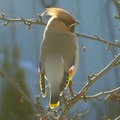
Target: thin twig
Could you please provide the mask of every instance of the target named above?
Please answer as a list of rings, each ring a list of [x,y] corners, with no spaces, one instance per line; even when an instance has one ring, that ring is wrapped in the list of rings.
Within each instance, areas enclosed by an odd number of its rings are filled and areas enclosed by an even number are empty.
[[[88,111],[92,110],[90,109],[86,111],[78,114],[75,114],[71,120],[74,120],[78,118],[78,117],[86,114],[90,112]]]
[[[120,0],[112,0],[117,10],[119,16],[120,18]]]
[[[24,19],[23,17],[19,18],[7,18],[5,14],[1,12],[0,13],[0,20],[6,21],[5,22],[1,24],[7,26],[9,24],[14,22],[18,22],[22,23],[27,26],[27,30],[31,28],[31,25],[34,25],[32,24],[37,25],[44,25],[45,27],[46,23],[44,23],[42,19],[42,15],[38,15],[38,17],[35,21],[35,19]]]
[[[69,101],[69,105],[66,106],[59,117],[59,119],[57,120],[60,120],[64,118],[65,118],[65,117],[71,108],[79,101],[82,96],[84,96],[84,95],[88,88],[100,78],[111,69],[115,66],[116,66],[116,64],[120,59],[120,53],[111,61],[113,62],[111,62],[102,70],[98,73],[91,76],[89,76],[88,81],[85,85],[80,91],[81,92],[77,92],[79,93],[72,98],[67,101]]]
[[[113,120],[120,120],[120,116],[118,116],[118,117]]]
[[[97,99],[101,96],[105,96],[110,94],[114,94],[119,91],[120,91],[120,87],[117,87],[117,88],[107,91],[105,91],[98,93],[94,95],[85,96],[86,99],[88,100],[93,99]]]
[[[81,96],[85,96],[85,93],[88,88],[95,82],[100,78],[113,67],[116,65],[118,65],[117,63],[119,62],[120,58],[120,54],[118,54],[114,60],[107,66],[103,69],[103,70],[96,74],[94,74],[88,77],[88,81],[89,80],[78,94],[72,97],[71,99],[65,101],[70,105],[66,105],[58,119],[60,120],[64,118],[72,107],[81,99],[84,98]],[[0,15],[0,20],[6,21],[2,24],[4,25],[8,25],[10,23],[14,22],[18,22],[22,23],[27,26],[27,29],[30,29],[32,24],[40,25],[44,25],[44,26],[47,24],[42,21],[42,15],[39,15],[37,20],[33,19],[26,19],[22,18],[16,19],[7,18],[5,14],[1,12]],[[91,36],[79,33],[76,33],[77,37],[81,37],[86,38],[97,41],[104,43],[107,47],[112,46],[116,46],[114,47],[120,48],[120,43],[117,39],[117,42],[111,42],[107,40],[103,39],[96,35],[95,36]],[[13,82],[6,74],[1,71],[0,70],[0,74],[3,75],[1,76],[10,82],[21,94],[22,95],[25,97],[26,101],[27,101],[32,105],[36,112],[38,112],[38,110],[35,105],[25,94],[21,89],[20,87],[16,85],[17,84]],[[46,117],[44,112],[43,109],[40,109],[40,111],[44,117]]]
[[[0,76],[4,79],[11,83],[12,86],[16,88],[16,89],[24,98],[33,108],[36,113],[41,113],[41,117],[42,116],[47,119],[47,115],[46,117],[44,110],[43,109],[39,107],[39,109],[36,108],[36,106],[32,101],[24,92],[19,86],[18,83],[15,83],[14,80],[10,79],[11,78],[7,75],[1,70],[0,71]]]
[[[120,89],[119,91],[113,94],[106,95],[108,96],[105,98],[108,102],[109,101],[112,99],[119,101],[120,101]]]
[[[31,28],[31,25],[35,24],[36,25],[41,25],[45,26],[47,24],[43,22],[42,17],[44,14],[38,15],[38,17],[35,21],[35,19],[30,19],[18,18],[14,19],[5,17],[7,16],[2,12],[0,12],[0,20],[6,21],[3,23],[2,24],[6,26],[10,23],[17,22],[18,22],[22,23],[27,26],[27,30]],[[107,40],[103,39],[96,35],[94,36],[92,36],[80,33],[76,33],[77,37],[81,37],[90,39],[91,40],[98,41],[104,43],[107,47],[112,46],[114,46],[120,48],[120,42],[119,41],[117,42],[111,42]]]
[[[113,46],[120,48],[120,43],[119,40],[117,44],[117,42],[111,42],[107,40],[103,39],[96,35],[94,36],[90,36],[85,34],[77,33],[76,32],[77,37],[81,37],[90,39],[96,41],[104,43],[106,46],[106,47]]]

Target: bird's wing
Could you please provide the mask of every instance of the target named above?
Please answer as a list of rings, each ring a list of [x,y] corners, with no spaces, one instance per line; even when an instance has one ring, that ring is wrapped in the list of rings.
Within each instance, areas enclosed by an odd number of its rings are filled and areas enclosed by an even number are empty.
[[[40,55],[39,67],[38,70],[39,68],[40,80],[40,88],[42,92],[42,96],[45,97],[46,96],[45,85],[45,62],[44,64],[46,57],[47,53],[46,48],[46,44],[44,40],[43,40],[41,44]]]
[[[73,64],[72,62],[70,69],[69,67],[68,71],[64,71],[64,75],[63,80],[61,84],[60,91],[60,95],[62,95],[63,91],[63,90],[67,88],[71,80],[74,75],[72,75],[76,72],[75,69],[75,63],[76,65],[75,61],[76,61],[74,56]]]

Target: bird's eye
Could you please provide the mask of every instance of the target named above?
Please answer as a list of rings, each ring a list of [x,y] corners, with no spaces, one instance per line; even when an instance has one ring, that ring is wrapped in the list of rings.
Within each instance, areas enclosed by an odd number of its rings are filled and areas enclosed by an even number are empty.
[[[74,32],[75,28],[75,26],[72,26],[70,27],[71,29],[70,28],[71,32]]]
[[[62,20],[62,21],[65,25],[66,26],[70,26],[66,21]]]
[[[66,25],[64,26],[68,27],[71,32],[74,32],[75,26],[77,24],[73,24],[71,25],[67,22],[63,20],[60,20]]]

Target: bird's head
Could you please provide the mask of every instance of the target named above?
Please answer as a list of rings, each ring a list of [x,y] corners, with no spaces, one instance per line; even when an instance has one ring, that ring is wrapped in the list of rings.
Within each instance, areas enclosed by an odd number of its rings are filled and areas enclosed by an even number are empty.
[[[65,25],[69,27],[72,32],[74,32],[74,29],[75,25],[79,24],[79,22],[74,19],[68,12],[60,8],[46,8],[44,12],[44,14],[45,14],[52,17],[56,18],[63,22]]]

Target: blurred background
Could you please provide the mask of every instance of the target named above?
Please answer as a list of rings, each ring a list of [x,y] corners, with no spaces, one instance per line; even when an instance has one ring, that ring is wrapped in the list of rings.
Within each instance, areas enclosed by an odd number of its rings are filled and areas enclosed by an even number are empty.
[[[120,32],[118,29],[120,26],[120,21],[114,19],[113,14],[118,14],[112,0],[0,0],[0,11],[5,13],[7,17],[12,18],[20,18],[22,17],[26,19],[31,18],[37,18],[37,14],[41,14],[46,7],[51,7],[51,6],[63,8],[64,9],[71,13],[71,14],[76,20],[80,21],[80,25],[77,26],[75,31],[79,33],[90,35],[97,35],[105,39],[113,42],[116,40],[120,40]],[[45,26],[33,25],[30,30],[26,30],[26,26],[22,24],[18,23],[13,23],[5,27],[5,26],[0,25],[0,69],[4,71],[12,79],[19,83],[19,85],[27,95],[31,98],[34,103],[36,103],[36,95],[40,95],[40,99],[43,106],[45,106],[45,110],[48,103],[48,98],[42,98],[40,94],[39,83],[38,65],[40,44]],[[73,89],[76,94],[80,90],[87,80],[88,75],[101,70],[113,59],[114,55],[117,55],[120,51],[120,49],[114,47],[110,47],[110,49],[106,51],[106,46],[102,43],[101,43],[83,38],[79,38],[79,52],[80,60],[78,69],[76,75],[73,80]],[[25,101],[21,102],[22,97],[16,89],[7,81],[0,77],[0,120],[31,120],[35,119],[34,114],[33,108]],[[81,113],[90,109],[89,113],[81,116],[77,119],[88,120],[102,120],[106,116],[112,120],[120,114],[120,103],[113,100],[106,102],[102,96],[101,101],[93,100],[87,101],[87,103],[81,102],[77,103],[74,107],[70,112],[68,119],[75,113]],[[92,86],[88,89],[87,95],[92,95],[99,92],[113,89],[120,86],[120,65],[111,70],[104,76],[99,80]],[[83,51],[81,46],[86,47],[86,52]],[[1,25],[4,21],[0,21]]]

